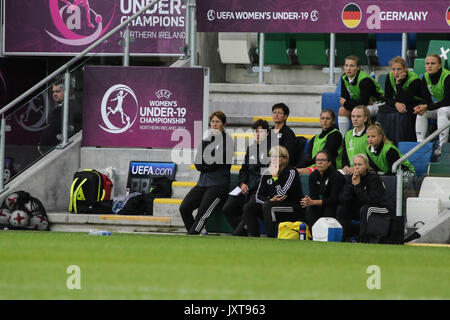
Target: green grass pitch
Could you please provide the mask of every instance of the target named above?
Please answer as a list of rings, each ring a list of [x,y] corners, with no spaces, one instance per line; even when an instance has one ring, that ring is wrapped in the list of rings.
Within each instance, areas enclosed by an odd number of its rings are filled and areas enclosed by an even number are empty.
[[[275,300],[324,299],[450,299],[450,248],[339,243],[218,236],[191,236],[124,234],[114,233],[110,236],[91,236],[85,233],[0,231],[0,299],[159,299],[170,300],[187,299],[191,300],[204,299],[210,300],[235,299]],[[77,266],[79,271],[74,271],[68,266]]]

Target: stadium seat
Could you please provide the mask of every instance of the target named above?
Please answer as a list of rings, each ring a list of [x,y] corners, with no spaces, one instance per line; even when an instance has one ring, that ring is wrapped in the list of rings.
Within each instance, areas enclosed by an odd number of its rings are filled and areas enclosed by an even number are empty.
[[[380,74],[377,81],[383,90],[384,92],[385,88],[385,84],[386,80],[388,74]]]
[[[288,50],[290,47],[290,40],[286,33],[266,33],[264,43],[264,64],[281,65],[289,65],[290,61],[288,55]],[[259,42],[259,36],[258,39]]]
[[[414,167],[416,171],[417,176],[421,176],[426,174],[428,165],[431,159],[433,152],[433,143],[429,142],[424,146],[416,152],[408,159]],[[419,143],[417,142],[404,142],[402,141],[398,143],[398,148],[403,155],[407,153]]]
[[[296,45],[296,51],[300,65],[315,65],[324,66],[329,65],[328,58],[326,52],[329,47],[329,34],[296,34],[293,35]]]
[[[416,35],[416,39],[417,57],[424,58],[426,55],[428,51],[429,47],[429,42],[432,40],[450,40],[450,34],[446,34],[424,33],[417,33]]]
[[[368,61],[366,51],[369,47],[369,39],[367,34],[358,34],[336,34],[336,66],[341,66],[345,64],[345,57],[349,55],[355,55],[359,57],[361,61],[361,65],[368,65]]]
[[[380,66],[388,66],[391,59],[396,56],[401,56],[402,46],[402,33],[376,33],[376,44],[378,60]]]
[[[424,74],[425,70],[425,58],[416,58],[414,61],[414,72],[420,76],[421,76]]]
[[[450,202],[448,196],[448,191],[450,187],[450,179],[443,177],[425,177],[422,183],[418,197],[411,197],[407,199],[406,209],[407,215],[407,226],[415,228],[419,227],[441,213],[446,208],[450,208]]]
[[[251,50],[256,50],[257,42],[257,33],[228,33],[220,32],[218,35],[218,40],[219,52],[222,63],[227,64],[251,64],[252,62],[250,54]]]

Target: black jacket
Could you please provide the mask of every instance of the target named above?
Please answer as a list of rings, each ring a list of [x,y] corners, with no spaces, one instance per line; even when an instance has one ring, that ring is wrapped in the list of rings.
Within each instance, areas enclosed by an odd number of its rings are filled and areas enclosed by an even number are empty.
[[[270,143],[271,143],[270,139],[266,139],[259,144],[255,142],[250,146],[248,146],[246,152],[244,162],[239,172],[239,184],[244,183],[248,185],[250,192],[256,191],[258,187],[260,179],[262,175],[262,170],[265,170],[270,164],[269,151],[271,147]]]
[[[384,201],[385,186],[381,178],[377,173],[372,171],[368,171],[365,176],[361,176],[361,183],[355,186],[352,183],[352,175],[346,176],[346,183],[344,186],[343,192],[341,194],[340,200],[341,204],[348,206],[355,207],[360,207],[364,205],[377,206],[385,206],[387,205]]]
[[[336,166],[336,159],[338,155],[339,147],[343,144],[343,139],[342,135],[339,130],[334,132],[330,134],[327,138],[327,140],[323,149],[328,151],[332,159],[333,166],[337,167]],[[308,145],[308,149],[305,154],[303,160],[299,163],[298,167],[303,168],[308,167],[315,164],[315,157],[312,157],[312,153],[314,142],[316,137],[322,138],[335,129],[335,125],[332,125],[331,127],[325,130],[322,130],[320,134],[313,137]]]
[[[271,128],[269,137],[267,139],[271,140],[271,135],[275,135],[275,136],[278,140],[279,145],[280,145],[286,148],[289,153],[289,164],[293,167],[296,163],[297,156],[296,147],[296,136],[292,129],[288,126],[286,124],[279,130],[278,134],[274,132],[274,128]]]
[[[274,179],[267,169],[261,179],[256,194],[256,202],[261,204],[268,201],[276,195],[282,195],[280,196],[288,195],[284,202],[288,202],[299,203],[303,195],[300,179],[297,170],[288,165],[279,175],[278,179]]]
[[[329,167],[322,176],[318,170],[316,170],[310,175],[309,180],[310,195],[311,199],[316,200],[322,200],[322,207],[333,206],[339,205],[339,196],[345,183],[345,178],[338,170],[333,167]]]
[[[226,187],[228,189],[230,182],[230,172],[232,161],[233,161],[234,147],[232,138],[223,131],[219,136],[210,135],[206,139],[202,140],[201,145],[198,149],[195,161],[195,168],[201,172],[197,185],[201,187],[220,186]]]

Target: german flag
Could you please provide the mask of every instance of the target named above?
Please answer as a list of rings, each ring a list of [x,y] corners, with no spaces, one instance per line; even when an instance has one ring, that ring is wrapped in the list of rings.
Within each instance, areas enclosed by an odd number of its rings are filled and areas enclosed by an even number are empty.
[[[349,28],[354,28],[358,26],[361,21],[362,17],[362,13],[360,7],[353,3],[350,3],[345,6],[342,12],[342,20],[345,26]],[[448,18],[448,13],[447,16]]]
[[[450,26],[450,6],[447,10],[446,15],[446,20],[448,25]]]

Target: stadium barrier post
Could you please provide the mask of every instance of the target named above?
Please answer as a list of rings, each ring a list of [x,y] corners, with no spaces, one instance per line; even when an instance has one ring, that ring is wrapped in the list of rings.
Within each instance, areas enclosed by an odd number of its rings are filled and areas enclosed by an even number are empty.
[[[397,182],[396,189],[397,187],[396,198],[396,216],[402,216],[403,212],[403,203],[402,205],[403,199],[403,172],[400,166],[396,174]]]
[[[63,149],[69,144],[68,141],[69,119],[69,109],[70,87],[70,73],[68,69],[66,69],[66,71],[64,75],[64,99],[62,113],[62,141],[57,147],[57,149]]]
[[[6,190],[4,187],[4,169],[5,149],[5,144],[6,124],[5,116],[6,115],[2,114],[0,130],[1,137],[0,135],[0,169],[1,167],[0,174],[0,193],[2,193]]]
[[[196,5],[194,0],[189,0],[189,6],[185,9],[189,11],[189,15],[190,33],[189,40],[190,46],[190,66],[192,67],[196,66],[196,16],[195,18]]]
[[[264,47],[265,35],[264,33],[260,33],[259,35],[260,39],[259,48],[259,64],[258,79],[258,83],[260,84],[264,83]]]
[[[406,33],[402,33],[402,48],[401,55],[404,60],[407,61],[407,54],[408,38],[408,34]]]
[[[123,66],[129,66],[130,54],[130,36],[129,23],[126,27],[124,37],[124,47],[123,62]]]
[[[330,61],[329,84],[335,85],[335,51],[336,37],[335,33],[330,33],[330,41],[329,60]]]

